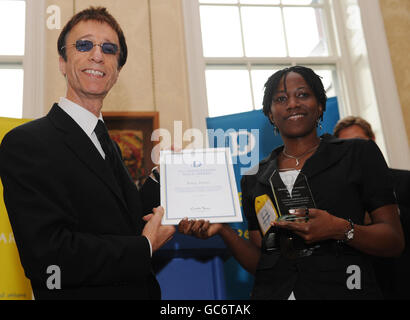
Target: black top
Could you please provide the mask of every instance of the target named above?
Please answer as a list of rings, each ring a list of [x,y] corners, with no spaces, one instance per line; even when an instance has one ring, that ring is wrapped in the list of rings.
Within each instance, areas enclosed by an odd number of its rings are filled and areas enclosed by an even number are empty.
[[[350,218],[355,224],[363,224],[365,212],[371,212],[380,207],[396,203],[393,191],[393,185],[387,165],[382,154],[374,142],[360,139],[344,140],[338,139],[330,135],[323,135],[318,149],[306,162],[301,172],[307,177],[317,208],[325,210],[331,214],[346,219]],[[337,255],[317,254],[307,257],[291,260],[286,259],[278,253],[269,256],[262,254],[255,280],[254,298],[273,298],[286,299],[293,289],[297,298],[317,298],[321,299],[330,298],[379,298],[379,291],[373,277],[373,273],[364,254],[353,249],[347,254]],[[270,156],[260,162],[258,172],[254,175],[244,176],[241,182],[244,212],[247,218],[249,230],[260,230],[255,210],[255,198],[266,193],[275,204],[269,181],[270,176],[277,167],[277,158],[283,147],[283,145],[273,151]],[[347,269],[351,264],[360,266],[362,278],[361,289],[348,289],[346,283],[349,276]]]

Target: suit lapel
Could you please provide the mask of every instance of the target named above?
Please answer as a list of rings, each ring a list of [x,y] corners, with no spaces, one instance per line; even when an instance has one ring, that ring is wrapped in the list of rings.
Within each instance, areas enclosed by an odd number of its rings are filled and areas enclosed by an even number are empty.
[[[346,153],[348,151],[351,144],[347,143],[328,134],[321,136],[322,140],[318,149],[313,156],[306,161],[302,171],[307,177],[307,178],[311,178],[324,171],[339,161]]]
[[[118,185],[112,173],[90,139],[72,118],[67,114],[55,103],[47,116],[58,129],[64,132],[64,140],[66,144],[76,155],[97,177],[101,179],[116,196],[128,212],[127,207]]]
[[[129,209],[130,216],[134,223],[140,231],[141,233],[143,225],[142,222],[143,220],[138,218],[138,214],[143,212],[141,203],[140,194],[127,168],[124,163],[119,146],[113,141],[112,142],[115,150],[119,159],[119,164],[121,167],[119,171],[121,181],[121,185],[124,197]]]
[[[309,179],[324,171],[339,161],[346,153],[348,151],[351,144],[347,143],[328,134],[326,134],[321,137],[322,140],[318,149],[311,158],[306,161],[304,166],[301,171]],[[274,171],[278,168],[277,163],[277,157],[284,147],[282,146],[272,151],[269,157],[261,161],[260,166],[264,165],[262,169],[257,174],[257,178],[260,183],[270,186],[269,180]]]
[[[258,173],[257,180],[262,184],[270,186],[270,178],[275,170],[277,170],[278,167],[277,162],[277,157],[283,148],[282,146],[272,151],[271,155],[267,158],[261,161],[260,165],[264,165],[263,169]]]

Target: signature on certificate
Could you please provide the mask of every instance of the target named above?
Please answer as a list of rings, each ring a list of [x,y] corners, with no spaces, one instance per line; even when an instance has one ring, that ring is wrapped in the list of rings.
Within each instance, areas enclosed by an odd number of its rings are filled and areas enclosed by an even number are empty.
[[[199,206],[197,207],[191,207],[190,210],[192,212],[205,212],[210,210],[210,208],[209,207]]]

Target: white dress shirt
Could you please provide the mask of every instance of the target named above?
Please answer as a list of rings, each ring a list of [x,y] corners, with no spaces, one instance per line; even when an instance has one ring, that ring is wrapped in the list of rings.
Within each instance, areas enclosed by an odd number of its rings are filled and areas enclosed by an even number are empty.
[[[105,154],[98,139],[94,130],[99,120],[103,120],[101,113],[98,118],[92,113],[86,109],[71,101],[63,97],[61,97],[59,101],[59,106],[76,122],[87,135],[91,140],[103,158],[105,159]]]
[[[105,154],[94,130],[99,120],[103,120],[101,112],[98,118],[92,113],[86,109],[75,103],[67,99],[68,98],[61,97],[58,104],[62,110],[66,112],[81,128],[87,135],[91,140],[103,158],[105,159]],[[151,257],[152,257],[152,247],[150,241],[146,236],[149,244]]]
[[[291,194],[292,194],[293,187],[296,180],[300,172],[300,170],[287,170],[289,171],[285,171],[279,172],[281,178],[287,189],[290,195]],[[296,300],[296,299],[293,290],[288,298],[288,300]]]

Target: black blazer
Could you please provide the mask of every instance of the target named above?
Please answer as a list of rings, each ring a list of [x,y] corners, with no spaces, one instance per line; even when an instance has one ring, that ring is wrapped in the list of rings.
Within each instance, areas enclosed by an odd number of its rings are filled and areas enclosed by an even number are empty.
[[[324,135],[318,149],[312,157],[307,160],[301,171],[307,177],[317,208],[325,210],[334,215],[345,219],[350,218],[356,224],[363,224],[365,211],[371,212],[384,205],[396,203],[393,191],[393,185],[388,168],[380,151],[374,142],[357,139],[351,140],[341,140],[328,135]],[[329,239],[325,245],[336,249],[293,260],[287,259],[279,254],[267,255],[262,254],[255,277],[255,285],[252,298],[259,299],[287,299],[293,289],[296,299],[370,299],[381,298],[381,294],[375,279],[369,257],[358,251],[344,246],[339,253],[337,247]],[[275,203],[269,180],[272,174],[277,167],[277,157],[283,146],[274,150],[271,155],[260,163],[258,172],[254,175],[245,175],[241,181],[243,205],[244,212],[248,220],[248,230],[259,230],[255,208],[255,198],[265,194]],[[361,273],[361,289],[350,290],[346,285],[349,275],[346,269],[351,265],[356,265],[360,267]]]
[[[402,226],[406,245],[404,250],[400,256],[396,258],[389,258],[375,257],[373,262],[376,275],[385,298],[390,300],[395,299],[410,299],[410,293],[408,289],[410,286],[410,209],[410,171],[407,170],[395,169],[390,168],[390,172],[394,182],[394,189],[400,211],[400,219]]]
[[[31,281],[35,299],[160,299],[160,288],[152,272],[149,243],[141,234],[144,225],[141,199],[138,190],[124,170],[122,177],[121,190],[103,159],[91,141],[77,123],[55,103],[47,116],[18,127],[8,133],[0,146],[0,174],[4,188],[4,198],[25,274]],[[61,271],[61,289],[49,290],[46,285],[48,277],[47,268],[52,265],[58,266]]]

